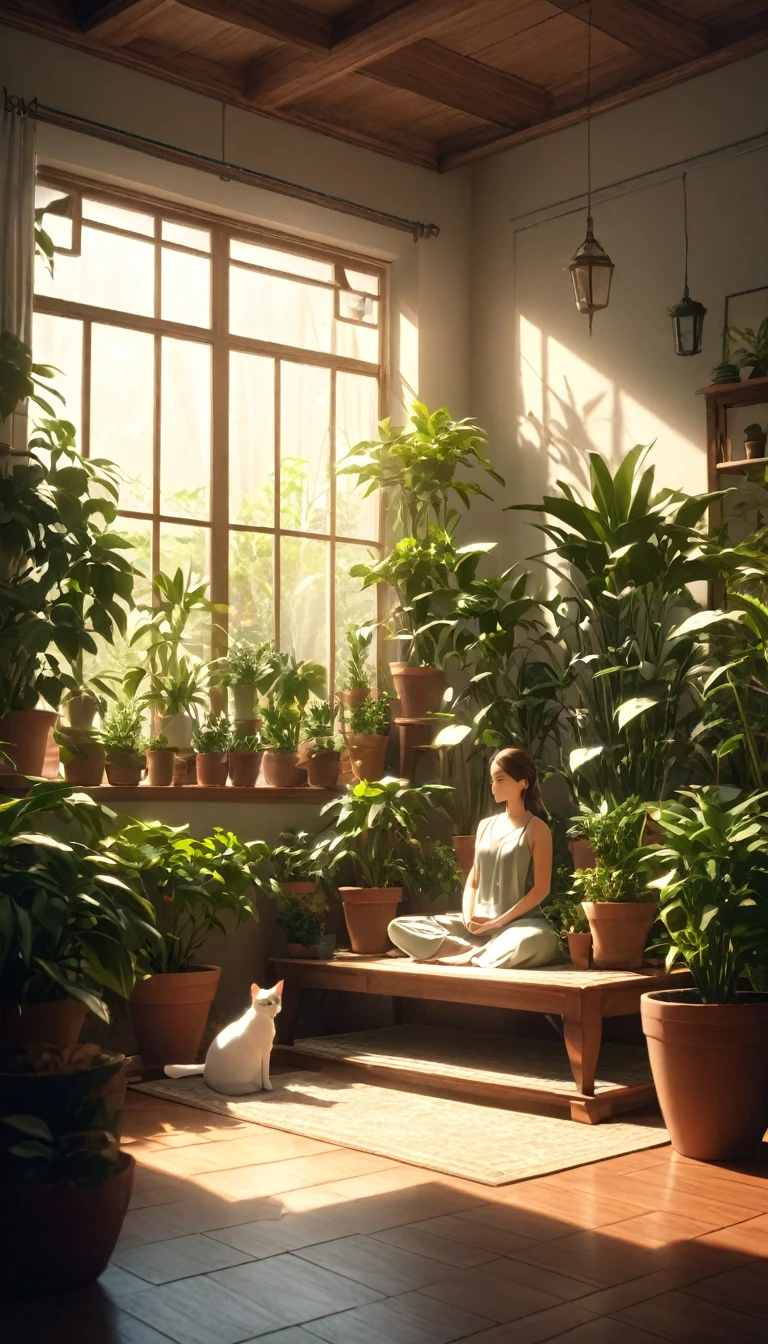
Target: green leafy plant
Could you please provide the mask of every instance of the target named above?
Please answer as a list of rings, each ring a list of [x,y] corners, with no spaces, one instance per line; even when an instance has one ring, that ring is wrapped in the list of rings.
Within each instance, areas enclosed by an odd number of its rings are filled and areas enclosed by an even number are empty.
[[[761,974],[768,960],[768,821],[765,792],[733,798],[732,791],[712,787],[695,791],[683,790],[679,799],[654,812],[662,829],[662,843],[654,857],[662,873],[654,883],[661,895],[661,917],[671,941],[666,965],[685,960],[703,1003],[732,1003],[742,978]]]
[[[328,817],[332,833],[318,839],[314,852],[317,859],[331,872],[346,862],[363,887],[402,886],[406,879],[405,849],[419,834],[427,819],[441,803],[448,790],[439,784],[403,785],[398,779],[386,778],[375,783],[361,782],[348,789],[344,795],[325,805],[321,814]]]
[[[433,743],[440,753],[440,783],[452,789],[443,803],[451,821],[453,834],[465,836],[475,834],[481,819],[490,813],[492,806],[489,777],[490,753],[476,740],[472,725],[456,722],[446,724],[435,736]]]
[[[179,749],[174,746],[170,746],[167,739],[162,733],[149,739],[146,750],[156,752],[166,751],[176,753]]]
[[[216,679],[219,683],[228,686],[251,685],[261,694],[265,694],[272,686],[280,670],[282,659],[280,653],[276,649],[273,641],[267,641],[257,645],[247,640],[241,640],[234,643],[226,656],[215,663]]]
[[[414,907],[428,906],[443,898],[447,898],[453,904],[457,903],[463,888],[462,874],[452,847],[434,839],[428,839],[423,842],[413,841],[404,848],[404,880]]]
[[[127,999],[133,987],[139,961],[159,946],[152,906],[126,882],[105,848],[105,838],[117,822],[116,814],[60,781],[36,783],[25,797],[0,802],[0,999],[14,1003],[78,999],[106,1022],[110,1015],[101,995],[108,988]]]
[[[281,654],[279,669],[271,687],[270,696],[280,706],[297,705],[303,714],[311,696],[324,697],[326,681],[325,669],[318,663],[308,660],[298,660],[294,654]]]
[[[233,729],[231,722],[225,714],[221,714],[209,716],[204,726],[197,726],[192,735],[192,746],[197,754],[219,754],[228,752],[231,748]]]
[[[570,895],[558,895],[549,898],[542,903],[541,910],[557,933],[563,950],[567,944],[567,937],[569,933],[584,933],[589,932],[589,924],[580,901],[575,899]]]
[[[335,733],[335,714],[328,701],[316,701],[309,706],[305,717],[303,729],[304,737],[311,755],[339,751],[344,744]]]
[[[284,929],[288,943],[298,944],[304,947],[316,947],[324,934],[329,907],[327,899],[321,892],[310,896],[281,891],[276,900],[276,912],[277,922]]]
[[[6,328],[0,335],[0,422],[5,423],[21,403],[27,400],[40,407],[50,418],[55,418],[56,413],[48,398],[54,398],[63,404],[63,395],[48,385],[58,371],[48,365],[34,364],[31,350],[15,335]]]
[[[260,734],[242,735],[234,734],[229,748],[229,752],[241,754],[257,754],[263,750],[263,746]]]
[[[54,242],[44,227],[44,221],[47,214],[62,217],[71,216],[71,196],[64,196],[55,199],[44,205],[34,209],[34,233],[35,255],[43,257],[50,275],[53,276],[55,247]]]
[[[729,353],[729,359],[740,368],[750,367],[752,371],[751,377],[765,377],[768,373],[768,316],[761,321],[756,331],[750,327],[740,328],[733,326],[728,329],[728,341],[737,341],[741,344]]]
[[[390,712],[388,699],[383,696],[376,698],[369,697],[361,705],[350,708],[348,712],[348,728],[350,732],[368,735],[388,736],[390,732]]]
[[[295,702],[282,703],[277,701],[271,695],[261,712],[261,736],[264,747],[270,751],[285,753],[294,753],[298,751],[301,736],[303,717],[299,705]]]
[[[318,882],[326,871],[328,865],[315,854],[315,837],[307,832],[284,831],[280,833],[279,839],[280,843],[269,850],[269,859],[275,883],[292,882]]]
[[[184,642],[189,621],[194,614],[225,611],[226,605],[212,603],[207,596],[207,582],[197,583],[179,567],[173,576],[160,571],[152,579],[152,604],[141,608],[141,618],[130,639],[130,645],[143,660],[126,673],[123,682],[124,694],[134,698],[147,677],[148,688],[142,698],[164,715],[191,712],[205,704],[204,690],[208,674],[207,666],[192,658],[185,650]]]
[[[640,902],[654,899],[647,886],[647,876],[643,871],[643,835],[647,817],[647,807],[634,796],[612,807],[605,799],[596,810],[583,803],[568,835],[589,840],[595,855],[596,867],[577,870],[574,876],[574,890],[580,900],[592,902]]]
[[[109,756],[142,756],[147,748],[143,725],[142,715],[140,707],[126,700],[121,700],[112,706],[104,717],[100,733],[101,741]]]
[[[174,671],[166,673],[150,673],[149,689],[139,698],[141,703],[149,705],[163,716],[173,716],[179,714],[193,714],[207,705],[208,669],[205,664],[194,660],[183,654],[178,655]],[[130,694],[133,687],[140,685],[142,680],[131,669],[124,680],[123,686],[126,694]]]
[[[373,626],[358,627],[351,625],[346,630],[345,637],[348,653],[343,685],[345,689],[364,689],[370,686],[369,660],[374,632]]]
[[[264,875],[270,848],[262,841],[240,842],[235,835],[218,827],[204,840],[189,836],[187,827],[171,827],[159,822],[131,822],[106,842],[106,849],[127,881],[136,883],[158,911],[159,944],[150,949],[145,968],[152,973],[181,973],[190,969],[207,936],[215,929],[228,933],[223,917],[230,915],[236,928],[245,918],[258,918],[250,897],[254,886],[269,892],[269,881]]]

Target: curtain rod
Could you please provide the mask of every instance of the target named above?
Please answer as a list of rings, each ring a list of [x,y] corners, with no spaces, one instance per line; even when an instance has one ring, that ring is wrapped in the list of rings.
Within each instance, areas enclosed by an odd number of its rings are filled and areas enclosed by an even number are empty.
[[[352,216],[389,228],[409,233],[415,241],[438,237],[441,228],[436,224],[412,220],[367,206],[233,163],[220,160],[45,105],[34,99],[29,103],[5,90],[5,110],[36,117],[39,121],[142,152],[175,164],[214,174],[224,181],[232,180]]]

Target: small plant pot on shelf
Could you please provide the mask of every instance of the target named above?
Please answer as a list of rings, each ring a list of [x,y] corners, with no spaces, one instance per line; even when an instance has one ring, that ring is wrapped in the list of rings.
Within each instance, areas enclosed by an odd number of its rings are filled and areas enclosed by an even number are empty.
[[[641,967],[649,927],[658,910],[657,902],[591,902],[583,901],[582,907],[589,923],[593,946],[593,966],[597,969],[637,969]]]
[[[154,974],[136,983],[129,1004],[131,1019],[143,1065],[162,1066],[168,1063],[191,1063],[195,1062],[221,974],[221,966],[197,965],[185,972]]]
[[[280,752],[268,750],[263,754],[262,769],[265,782],[269,787],[299,787],[303,785],[305,778],[304,771],[298,768],[298,752]]]
[[[572,932],[567,935],[568,945],[571,963],[574,969],[581,970],[589,970],[592,947],[592,933],[578,933]]]
[[[144,765],[144,758],[140,756],[125,755],[116,753],[112,755],[108,754],[106,760],[106,771],[108,783],[113,786],[139,786]]]
[[[370,687],[341,690],[338,694],[339,704],[345,708],[352,709],[357,708],[370,698],[371,692]]]
[[[320,954],[319,944],[311,946],[306,946],[302,944],[289,942],[287,945],[287,950],[289,957],[300,959],[318,959]]]
[[[176,748],[179,752],[191,750],[192,735],[194,728],[194,722],[191,716],[185,712],[161,717],[159,725],[159,734],[165,738],[169,746]]]
[[[396,916],[403,892],[401,887],[381,888],[340,887],[340,892],[352,951],[361,954],[373,954],[386,952],[389,946],[388,926]]]
[[[738,993],[735,1002],[726,1004],[703,1004],[696,989],[655,991],[641,996],[642,1025],[646,1037],[654,1083],[663,1117],[674,1149],[683,1156],[702,1161],[746,1160],[757,1154],[768,1125],[768,994]]]
[[[190,750],[180,750],[176,753],[174,766],[173,781],[173,786],[195,785],[197,781],[197,755]]]
[[[476,842],[476,835],[463,836],[455,835],[452,839],[452,844],[465,884],[474,866]]]
[[[306,758],[305,765],[309,785],[316,788],[331,789],[337,788],[340,768],[340,753],[335,751],[319,752]]]
[[[196,754],[196,770],[197,784],[202,787],[214,788],[226,786],[229,770],[229,760],[228,753],[205,752]]]
[[[751,460],[764,458],[766,454],[766,440],[745,440],[744,445],[746,458]]]
[[[376,781],[383,777],[389,737],[378,734],[367,734],[349,732],[345,733],[345,743],[348,750],[353,772],[357,781]]]
[[[421,719],[440,711],[447,686],[445,674],[442,669],[430,667],[410,667],[402,663],[390,663],[390,669],[396,693],[402,705],[403,717],[409,719]]]
[[[11,711],[0,718],[0,742],[13,764],[9,766],[5,761],[0,761],[0,773],[6,773],[15,771],[22,775],[41,776],[43,771],[49,732],[56,722],[58,716],[54,711],[31,709]]]
[[[88,693],[84,693],[69,697],[66,706],[66,710],[70,729],[92,729],[99,709],[99,703],[97,699]]]
[[[173,785],[176,760],[176,751],[168,749],[146,751],[148,784],[153,787],[168,787]]]
[[[60,1046],[73,1045],[78,1041],[85,1021],[87,1010],[86,1006],[78,1000],[68,997],[61,1000],[46,1002],[25,1002],[20,1004],[7,1001],[0,1001],[0,1050],[12,1051],[25,1049],[28,1044],[46,1042]]]
[[[228,758],[229,778],[233,787],[255,787],[261,766],[263,753],[259,752],[230,752]]]
[[[231,685],[234,721],[240,725],[244,722],[257,723],[256,727],[248,730],[252,732],[258,732],[258,704],[259,700],[257,686],[249,684]]]
[[[83,787],[93,787],[101,785],[104,773],[106,754],[105,749],[96,737],[93,729],[61,725],[55,734],[60,746],[60,755],[65,780],[69,783]]]

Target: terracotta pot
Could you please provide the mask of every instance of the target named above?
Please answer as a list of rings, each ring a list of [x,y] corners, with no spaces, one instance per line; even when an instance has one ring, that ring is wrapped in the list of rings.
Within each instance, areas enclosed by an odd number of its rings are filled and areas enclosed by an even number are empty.
[[[572,965],[575,969],[584,970],[589,969],[592,946],[592,933],[578,933],[572,932],[567,934],[568,947]]]
[[[119,1169],[109,1180],[97,1186],[77,1185],[70,1183],[39,1185],[5,1183],[0,1188],[0,1239],[4,1248],[0,1266],[0,1282],[6,1290],[25,1293],[64,1292],[83,1287],[98,1278],[105,1270],[116,1245],[131,1196],[136,1159],[121,1152]]]
[[[11,711],[0,718],[0,741],[13,763],[12,767],[0,761],[0,767],[5,766],[4,774],[14,770],[20,774],[40,777],[43,771],[49,730],[56,722],[58,716],[55,711],[31,709]]]
[[[442,669],[430,667],[410,667],[401,663],[391,663],[390,668],[395,688],[403,709],[403,717],[413,719],[424,718],[439,711],[442,706],[443,698],[447,685],[446,677]]]
[[[658,910],[657,902],[585,902],[581,905],[589,922],[593,945],[593,966],[598,969],[638,969],[642,964],[649,926]]]
[[[22,1050],[27,1044],[45,1042],[62,1046],[73,1044],[79,1040],[87,1011],[86,1006],[76,999],[68,998],[59,1001],[21,1004],[0,1000],[0,1044],[10,1050]]]
[[[474,866],[476,841],[476,835],[468,835],[466,836],[452,836],[452,844],[465,884]]]
[[[335,751],[320,753],[307,757],[305,764],[309,785],[316,788],[337,789],[340,767],[340,753]]]
[[[731,1004],[702,1004],[696,990],[665,990],[642,995],[641,1012],[654,1081],[664,1121],[675,1149],[686,1157],[706,1161],[722,1161],[755,1157],[768,1126],[768,994],[743,993]]]
[[[262,761],[263,753],[259,752],[230,752],[228,760],[229,777],[233,787],[255,787]]]
[[[62,760],[64,775],[67,782],[76,785],[88,787],[100,786],[103,780],[106,752],[100,742],[94,739],[93,729],[74,728],[63,725],[58,730],[62,740],[61,754],[66,756],[68,747],[72,753],[71,758]]]
[[[167,787],[172,786],[174,779],[176,752],[166,749],[164,750],[149,750],[146,755],[147,760],[148,784],[153,787]]]
[[[227,752],[219,753],[196,753],[196,768],[197,784],[202,787],[214,788],[226,786],[229,770],[229,758]]]
[[[173,777],[173,786],[193,785],[197,783],[196,755],[190,750],[181,750],[176,753],[175,758]]]
[[[319,959],[319,945],[307,946],[295,943],[287,943],[287,952],[290,957],[301,959]]]
[[[254,721],[258,705],[258,691],[254,685],[233,685],[231,689],[233,705],[233,715],[235,722]]]
[[[304,782],[304,773],[297,768],[298,752],[279,752],[268,750],[263,754],[262,771],[265,783],[271,787],[300,787]]]
[[[340,704],[348,709],[356,708],[363,704],[371,695],[371,687],[357,688],[343,690],[338,693],[338,699]]]
[[[169,1063],[191,1063],[195,1062],[221,973],[221,966],[198,965],[186,972],[153,974],[148,979],[136,982],[129,1004],[132,1023],[143,1065],[163,1065]]]
[[[744,440],[746,459],[760,459],[765,457],[766,451],[766,440]]]
[[[402,887],[380,888],[340,887],[340,892],[352,951],[363,954],[385,953],[390,945],[387,929],[389,925],[396,916],[402,893]]]
[[[281,888],[286,894],[295,895],[314,895],[317,889],[317,884],[313,881],[286,881],[279,884]]]
[[[116,755],[112,757],[107,756],[106,763],[106,771],[108,783],[113,786],[139,786],[144,765],[144,758],[140,756]]]
[[[93,696],[85,692],[69,698],[66,705],[67,716],[70,727],[74,729],[89,729],[93,727],[96,716],[99,710],[98,700]]]
[[[178,713],[172,715],[164,716],[160,718],[159,734],[165,737],[169,745],[180,750],[190,750],[194,723],[193,718],[188,713]]]
[[[571,854],[574,870],[595,868],[596,864],[596,857],[591,842],[583,838],[576,838],[569,841],[569,847]]]
[[[385,760],[389,739],[388,735],[368,734],[346,732],[345,741],[349,754],[353,772],[357,781],[376,781],[383,777],[385,769]]]

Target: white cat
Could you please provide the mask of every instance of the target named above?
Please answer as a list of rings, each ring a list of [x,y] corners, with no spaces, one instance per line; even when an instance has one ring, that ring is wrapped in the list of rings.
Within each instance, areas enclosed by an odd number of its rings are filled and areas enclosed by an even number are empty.
[[[166,1065],[164,1073],[172,1079],[202,1074],[206,1085],[219,1093],[235,1096],[272,1089],[269,1074],[270,1055],[275,1035],[274,1020],[281,1007],[281,999],[284,981],[280,981],[271,989],[261,989],[255,984],[251,985],[252,1004],[242,1017],[223,1029],[209,1046],[204,1065]]]

